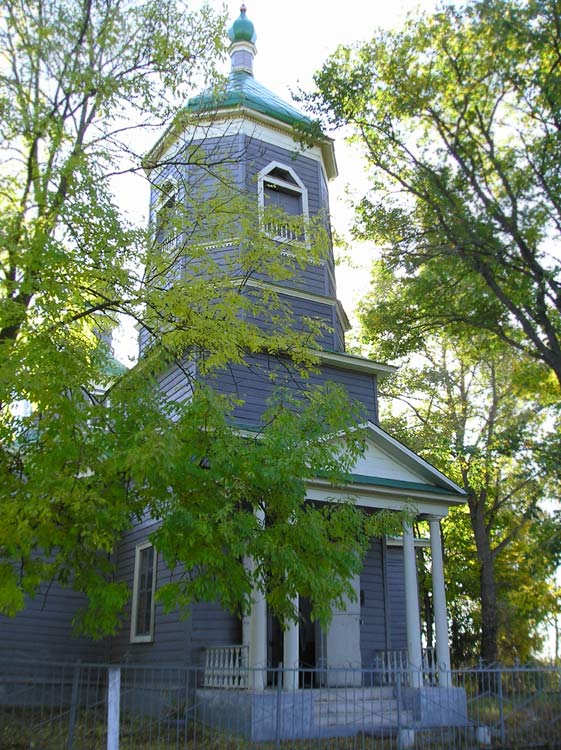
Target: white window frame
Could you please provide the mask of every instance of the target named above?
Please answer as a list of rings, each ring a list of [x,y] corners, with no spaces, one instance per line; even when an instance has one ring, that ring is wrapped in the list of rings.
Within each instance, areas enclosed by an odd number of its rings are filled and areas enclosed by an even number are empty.
[[[175,205],[179,198],[179,190],[177,181],[172,178],[166,178],[163,182],[161,186],[157,186],[159,194],[153,206],[153,237],[157,241],[159,217],[160,213],[167,208],[168,202],[173,199]],[[162,246],[171,244],[176,245],[178,241],[178,235],[174,235],[173,237],[166,239],[161,242]]]
[[[135,550],[135,556],[131,616],[130,643],[144,643],[153,642],[154,638],[155,610],[155,598],[157,571],[157,552],[152,543],[148,541],[136,545]],[[153,548],[153,564],[150,615],[150,623],[149,632],[144,634],[137,634],[138,605],[140,577],[140,563],[142,552],[149,548]]]
[[[295,171],[289,166],[283,163],[276,161],[272,161],[258,173],[258,178],[257,187],[259,208],[261,216],[263,216],[265,205],[265,182],[272,183],[293,193],[297,193],[301,196],[302,214],[304,222],[304,242],[295,239],[288,241],[292,242],[298,242],[308,247],[309,241],[307,228],[309,220],[308,195],[308,191],[304,184]],[[294,182],[289,182],[270,174],[276,169],[280,169],[289,173]],[[287,242],[286,238],[279,236],[271,235],[272,239],[280,241]]]

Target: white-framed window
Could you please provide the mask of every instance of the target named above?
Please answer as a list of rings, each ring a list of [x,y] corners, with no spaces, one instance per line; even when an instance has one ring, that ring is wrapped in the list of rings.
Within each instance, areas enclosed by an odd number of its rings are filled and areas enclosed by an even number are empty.
[[[160,189],[160,193],[157,200],[154,211],[154,227],[155,239],[158,244],[165,244],[176,240],[177,232],[177,227],[173,224],[176,217],[177,211],[178,189],[176,183],[172,180],[166,180]]]
[[[286,215],[287,219],[283,220],[281,216],[273,218],[265,218],[265,231],[276,240],[284,242],[307,242],[305,226],[308,218],[308,193],[304,184],[292,168],[279,162],[272,162],[258,173],[258,194],[259,204],[262,211],[268,208],[276,209]],[[300,227],[291,222],[289,217],[301,217]]]
[[[136,546],[134,572],[131,619],[130,641],[136,643],[152,642],[154,638],[154,615],[155,605],[154,601],[156,584],[157,552],[151,542],[145,542]]]

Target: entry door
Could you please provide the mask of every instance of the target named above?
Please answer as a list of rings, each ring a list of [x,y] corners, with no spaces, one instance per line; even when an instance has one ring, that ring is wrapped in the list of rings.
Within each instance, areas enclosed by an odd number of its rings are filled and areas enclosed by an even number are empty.
[[[327,680],[329,685],[335,685],[344,686],[361,684],[362,678],[360,670],[362,665],[360,643],[360,575],[353,578],[352,584],[356,592],[356,601],[347,600],[345,609],[334,609],[331,623],[325,634],[325,665],[327,669]]]

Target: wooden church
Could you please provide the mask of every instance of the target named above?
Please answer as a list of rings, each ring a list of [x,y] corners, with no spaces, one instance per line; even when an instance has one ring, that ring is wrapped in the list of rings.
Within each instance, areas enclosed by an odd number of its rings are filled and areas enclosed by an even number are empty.
[[[130,584],[132,595],[122,629],[116,636],[99,643],[71,636],[71,621],[78,597],[67,590],[53,589],[46,603],[36,601],[15,619],[1,618],[3,654],[38,659],[96,661],[152,665],[169,664],[208,667],[205,683],[210,691],[233,687],[221,673],[231,676],[232,665],[248,665],[251,677],[236,683],[236,688],[250,692],[267,691],[267,669],[281,664],[289,670],[286,688],[298,688],[298,668],[324,669],[327,685],[349,686],[361,684],[361,671],[382,665],[405,664],[412,668],[412,687],[421,688],[423,661],[417,576],[416,545],[411,526],[405,524],[402,537],[373,540],[360,575],[353,582],[357,599],[335,613],[327,631],[310,622],[307,601],[299,602],[300,621],[283,632],[268,611],[265,600],[256,593],[251,614],[242,622],[215,604],[197,603],[187,621],[176,613],[164,614],[153,596],[166,571],[148,537],[154,524],[148,519],[125,535],[116,551],[117,576]],[[166,242],[164,211],[186,201],[185,186],[193,181],[197,166],[177,158],[186,147],[230,155],[229,176],[258,207],[277,206],[288,215],[311,220],[329,216],[329,182],[338,175],[332,139],[320,135],[303,147],[296,129],[307,121],[303,114],[259,83],[253,75],[256,34],[244,7],[229,31],[231,70],[226,86],[220,93],[203,93],[188,103],[189,117],[177,119],[147,157],[147,165],[173,163],[173,169],[159,166],[152,171],[151,221],[158,241]],[[349,322],[337,297],[333,248],[276,286],[277,296],[290,307],[295,323],[309,318],[321,321],[319,369],[310,376],[313,383],[335,382],[345,387],[350,398],[361,403],[368,420],[366,450],[355,466],[346,486],[335,490],[319,477],[311,478],[306,489],[309,501],[324,503],[336,493],[352,494],[360,506],[371,510],[414,507],[418,518],[429,521],[436,639],[434,664],[440,688],[450,688],[450,664],[440,522],[451,506],[465,502],[461,488],[379,427],[377,384],[394,369],[345,352],[345,334]],[[235,416],[241,426],[257,424],[273,387],[262,371],[271,365],[255,354],[248,366],[238,365],[216,375],[214,385],[228,394],[234,387],[242,402]],[[188,398],[191,385],[185,369],[172,365],[161,373],[161,385],[173,399]],[[287,241],[307,242],[287,225],[271,228],[273,238],[285,247]],[[227,256],[239,240],[225,240],[212,248],[215,257]]]

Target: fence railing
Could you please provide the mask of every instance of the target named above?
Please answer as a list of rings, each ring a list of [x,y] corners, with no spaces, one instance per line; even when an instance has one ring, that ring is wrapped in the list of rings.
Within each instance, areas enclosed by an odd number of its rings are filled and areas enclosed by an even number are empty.
[[[425,686],[419,689],[407,687],[404,671],[394,674],[391,686],[384,683],[385,670],[329,670],[329,680],[325,681],[325,670],[298,670],[291,680],[286,670],[268,670],[268,684],[263,691],[205,686],[203,669],[176,667],[152,667],[129,665],[0,663],[0,747],[6,750],[180,750],[258,750],[320,747],[335,750],[472,750],[484,748],[545,748],[556,750],[561,746],[561,668],[533,668],[453,670],[450,676],[451,687]],[[247,669],[242,680],[254,684]]]

